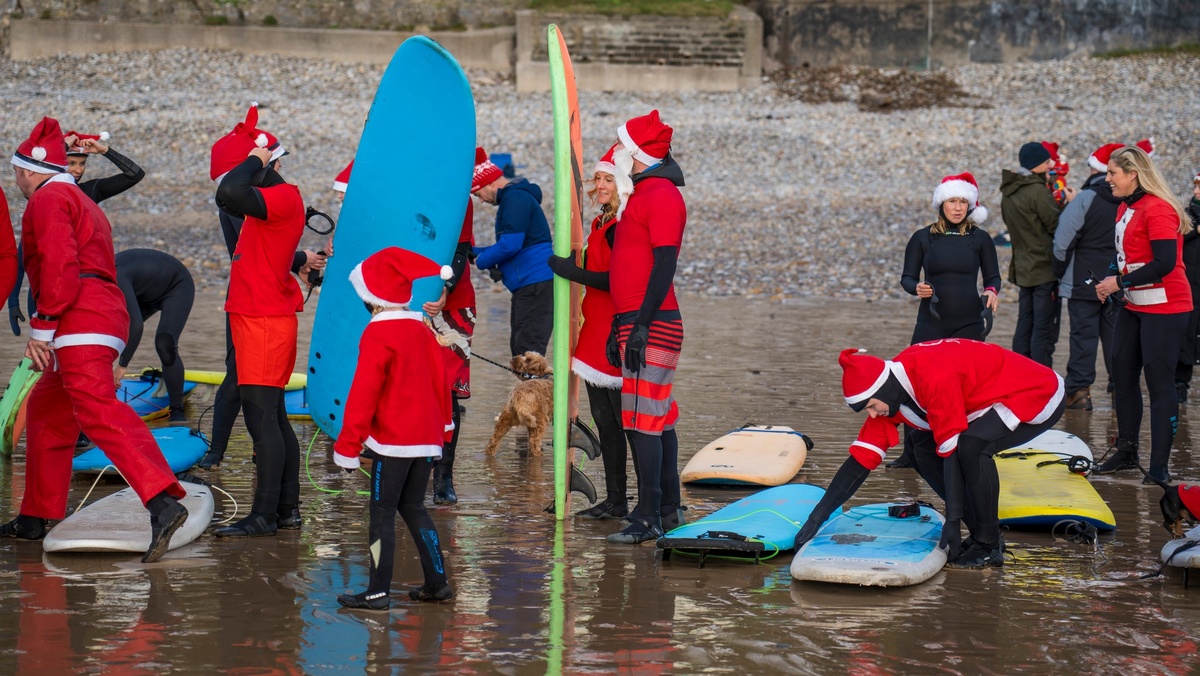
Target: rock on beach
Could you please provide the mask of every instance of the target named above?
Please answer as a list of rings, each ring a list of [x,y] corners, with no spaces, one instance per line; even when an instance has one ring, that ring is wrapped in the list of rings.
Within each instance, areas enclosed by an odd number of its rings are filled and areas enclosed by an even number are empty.
[[[1001,230],[998,189],[1001,169],[1016,165],[1016,148],[1030,139],[1061,142],[1071,163],[1070,183],[1077,186],[1087,176],[1086,156],[1102,143],[1156,137],[1158,166],[1184,196],[1200,160],[1200,120],[1192,91],[1200,73],[1200,58],[1144,56],[1118,60],[1078,59],[1054,62],[962,66],[944,71],[967,93],[966,103],[883,113],[861,111],[854,102],[804,103],[771,82],[734,93],[581,93],[587,167],[606,150],[623,120],[656,108],[675,130],[674,151],[685,173],[689,223],[676,283],[689,293],[783,299],[809,296],[877,299],[906,297],[898,285],[903,249],[911,232],[933,220],[930,197],[941,176],[970,170],[981,183],[981,200],[993,214],[983,227],[994,234]],[[57,117],[66,128],[112,133],[111,144],[146,168],[147,178],[133,190],[106,202],[118,249],[145,246],[163,249],[189,263],[200,285],[224,286],[227,266],[207,172],[210,144],[240,120],[251,100],[261,102],[261,125],[276,134],[292,154],[284,160],[283,175],[298,183],[309,204],[337,216],[332,179],[352,156],[383,67],[207,50],[170,50],[48,58],[33,62],[0,62],[0,89],[7,104],[0,135],[14,148],[43,114]],[[543,187],[547,214],[553,214],[552,129],[549,94],[518,94],[510,81],[490,73],[467,72],[476,98],[479,143],[492,152],[512,152],[520,174]],[[481,243],[491,242],[492,208],[476,208],[476,234]],[[6,190],[16,225],[25,202],[9,180]],[[396,162],[427,162],[406,152],[403,130],[397,130]],[[112,172],[103,157],[89,159],[88,178]]]

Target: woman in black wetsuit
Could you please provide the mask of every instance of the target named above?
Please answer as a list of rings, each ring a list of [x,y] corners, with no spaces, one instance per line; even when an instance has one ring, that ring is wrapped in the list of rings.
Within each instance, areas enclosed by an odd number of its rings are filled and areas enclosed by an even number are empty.
[[[983,340],[984,322],[981,313],[985,306],[981,303],[978,282],[981,275],[988,309],[996,311],[1001,280],[995,248],[990,235],[975,226],[986,219],[988,210],[978,205],[978,187],[971,173],[945,177],[934,193],[932,204],[938,211],[938,221],[913,233],[906,249],[901,284],[905,291],[922,299],[911,343],[948,338]]]
[[[905,291],[922,299],[910,344],[948,338],[964,338],[984,341],[983,309],[977,284],[982,274],[987,309],[996,311],[1001,280],[996,252],[991,236],[976,226],[987,218],[988,211],[978,204],[978,186],[972,174],[966,173],[945,177],[934,192],[932,206],[938,210],[938,221],[913,233],[906,248],[901,284]],[[914,466],[914,458],[906,425],[903,455],[886,466],[893,468]]]

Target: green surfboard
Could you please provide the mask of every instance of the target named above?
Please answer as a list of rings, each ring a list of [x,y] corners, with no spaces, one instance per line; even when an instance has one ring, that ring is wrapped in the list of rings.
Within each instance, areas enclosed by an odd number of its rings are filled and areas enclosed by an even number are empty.
[[[3,395],[0,399],[0,453],[7,457],[11,457],[18,441],[18,435],[14,433],[17,426],[17,421],[21,406],[40,377],[40,373],[32,370],[32,360],[24,358],[12,374]]]

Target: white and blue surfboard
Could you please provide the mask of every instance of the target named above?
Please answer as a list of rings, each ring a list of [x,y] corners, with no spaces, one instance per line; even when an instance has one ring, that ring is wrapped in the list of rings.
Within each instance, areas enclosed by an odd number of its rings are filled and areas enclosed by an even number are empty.
[[[314,422],[326,433],[336,438],[358,358],[358,341],[370,317],[348,279],[351,270],[372,254],[391,245],[411,250],[442,264],[449,264],[458,242],[470,193],[476,135],[474,102],[466,76],[450,53],[428,37],[416,36],[405,41],[395,53],[379,85],[360,140],[334,239],[334,254],[329,260],[314,321],[308,364],[308,403]],[[415,309],[441,295],[442,281],[433,277],[416,281],[410,306]]]
[[[798,551],[791,564],[791,575],[798,580],[874,586],[907,586],[925,581],[942,569],[946,562],[946,553],[938,548],[944,519],[935,509],[921,505],[919,516],[903,518],[889,516],[889,508],[898,502],[858,506],[845,511],[825,524],[814,538]]]
[[[172,426],[150,430],[173,474],[183,472],[194,466],[203,456],[209,447],[204,435],[197,430],[184,426]],[[72,470],[76,472],[89,473],[99,473],[112,464],[105,452],[100,447],[94,447],[73,458]]]

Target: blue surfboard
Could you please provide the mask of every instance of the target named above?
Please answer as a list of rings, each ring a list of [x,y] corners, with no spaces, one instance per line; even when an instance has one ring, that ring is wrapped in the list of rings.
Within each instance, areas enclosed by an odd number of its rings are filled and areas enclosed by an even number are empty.
[[[203,434],[191,428],[183,426],[172,426],[152,430],[151,432],[173,473],[178,473],[189,469],[202,458],[209,447]],[[99,473],[106,467],[112,464],[103,450],[98,447],[93,448],[75,457],[72,463],[73,472]]]
[[[311,415],[308,400],[308,392],[307,387],[296,390],[286,391],[284,397],[286,413],[289,419],[304,420],[311,419]]]
[[[117,392],[117,399],[130,405],[138,415],[144,419],[152,419],[166,415],[169,408],[169,401],[161,377],[151,374],[123,378]],[[196,383],[185,380],[183,390],[185,398],[196,387]]]
[[[889,508],[895,503],[861,505],[848,510],[825,524],[815,537],[803,546],[792,561],[791,575],[798,580],[877,586],[905,586],[919,583],[933,576],[946,563],[946,553],[938,548],[944,518],[935,509],[922,505],[918,516],[904,518],[889,516]]]
[[[825,492],[824,488],[809,484],[788,484],[764,490],[739,500],[705,517],[672,530],[657,541],[657,546],[664,551],[664,559],[670,558],[671,552],[699,555],[701,567],[708,557],[716,555],[759,560],[793,548],[795,536]]]
[[[334,255],[329,260],[314,321],[308,364],[308,403],[315,423],[333,438],[339,434],[346,396],[350,388],[358,356],[358,341],[370,317],[347,278],[353,268],[370,255],[391,245],[411,250],[442,264],[449,264],[458,242],[470,192],[476,135],[474,102],[467,79],[452,55],[432,40],[420,35],[407,39],[396,52],[382,78],[366,122],[334,236]],[[423,303],[439,297],[443,282],[433,277],[416,281],[410,307],[418,311]]]

